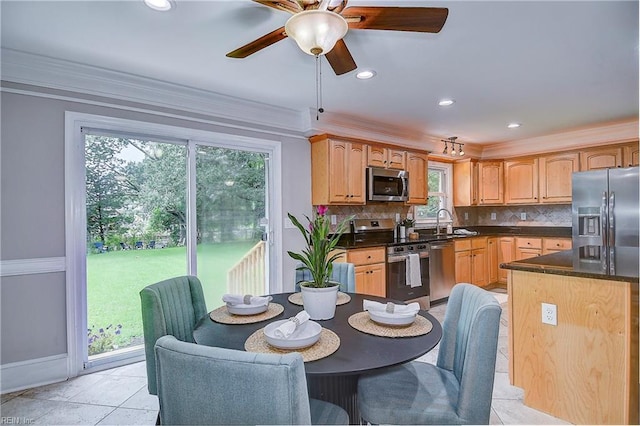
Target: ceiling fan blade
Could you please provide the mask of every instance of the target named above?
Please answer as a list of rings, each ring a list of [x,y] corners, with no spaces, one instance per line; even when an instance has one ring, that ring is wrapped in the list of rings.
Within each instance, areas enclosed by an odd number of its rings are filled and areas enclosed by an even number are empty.
[[[236,58],[244,58],[281,40],[287,37],[284,27],[281,27],[235,50],[226,54],[227,57]]]
[[[410,7],[349,7],[344,9],[341,15],[347,20],[350,29],[365,29],[422,32],[436,33],[441,30],[448,16],[448,8]]]
[[[327,60],[333,69],[336,75],[340,75],[356,69],[357,66],[344,41],[341,38],[336,44],[334,48],[325,55]]]
[[[269,7],[288,12],[294,14],[304,10],[298,1],[292,0],[253,0],[253,1],[266,6]]]

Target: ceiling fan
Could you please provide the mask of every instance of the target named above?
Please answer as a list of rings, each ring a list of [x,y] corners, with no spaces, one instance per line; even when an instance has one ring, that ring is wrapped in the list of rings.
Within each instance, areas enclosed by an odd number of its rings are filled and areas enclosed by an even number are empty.
[[[340,75],[358,68],[342,37],[346,34],[347,29],[366,29],[437,33],[441,30],[448,16],[448,8],[412,7],[370,7],[366,6],[346,7],[348,0],[252,0],[263,5],[290,13],[293,15],[285,25],[227,54],[230,58],[244,58],[281,40],[290,36],[296,40],[303,51],[309,54],[318,55],[324,54],[336,74]],[[313,47],[305,49],[294,32],[306,32],[301,21],[303,16],[332,22],[328,25],[336,27],[335,44],[329,43],[327,48]],[[326,21],[322,25],[326,28]]]

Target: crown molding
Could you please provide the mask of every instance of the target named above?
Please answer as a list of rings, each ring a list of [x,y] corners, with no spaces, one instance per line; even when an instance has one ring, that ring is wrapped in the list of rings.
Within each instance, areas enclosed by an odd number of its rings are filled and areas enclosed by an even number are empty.
[[[585,128],[571,130],[543,136],[487,145],[483,147],[481,158],[486,159],[515,157],[520,155],[541,154],[547,152],[571,150],[606,144],[622,143],[635,141],[639,140],[639,122],[637,118],[625,121],[601,124]]]
[[[300,111],[256,102],[208,91],[152,79],[122,72],[87,65],[10,49],[2,48],[1,53],[1,72],[2,80],[6,81],[117,99],[132,102],[139,102],[158,107],[177,109],[187,112],[212,116],[223,119],[247,122],[280,129],[293,133],[302,134],[304,118]]]

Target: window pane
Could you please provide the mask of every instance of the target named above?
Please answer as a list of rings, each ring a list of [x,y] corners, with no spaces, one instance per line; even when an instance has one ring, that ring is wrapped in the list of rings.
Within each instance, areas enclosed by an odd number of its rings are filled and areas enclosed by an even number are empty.
[[[443,192],[443,170],[428,170],[428,179],[429,191],[430,193],[435,192]]]

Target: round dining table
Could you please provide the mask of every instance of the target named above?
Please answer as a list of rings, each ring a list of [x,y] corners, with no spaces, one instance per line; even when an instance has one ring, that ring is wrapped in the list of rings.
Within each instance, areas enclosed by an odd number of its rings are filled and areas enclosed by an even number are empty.
[[[351,297],[348,303],[337,306],[334,319],[317,321],[321,326],[334,332],[340,339],[339,347],[335,352],[321,359],[304,363],[310,397],[334,403],[344,408],[349,413],[351,424],[360,424],[360,418],[357,405],[357,384],[359,375],[413,360],[427,353],[437,345],[442,336],[442,328],[438,320],[423,309],[418,314],[431,321],[432,327],[428,334],[412,337],[382,337],[362,332],[352,327],[348,321],[350,316],[363,311],[363,301],[366,299],[385,303],[391,300],[374,296],[351,293],[346,293]],[[207,315],[200,319],[196,325],[193,334],[195,342],[199,344],[239,350],[245,350],[245,343],[251,335],[271,322],[292,317],[303,310],[302,306],[292,303],[287,298],[293,293],[272,294],[273,302],[284,306],[284,311],[276,317],[264,321],[247,324],[227,324],[214,321]]]

